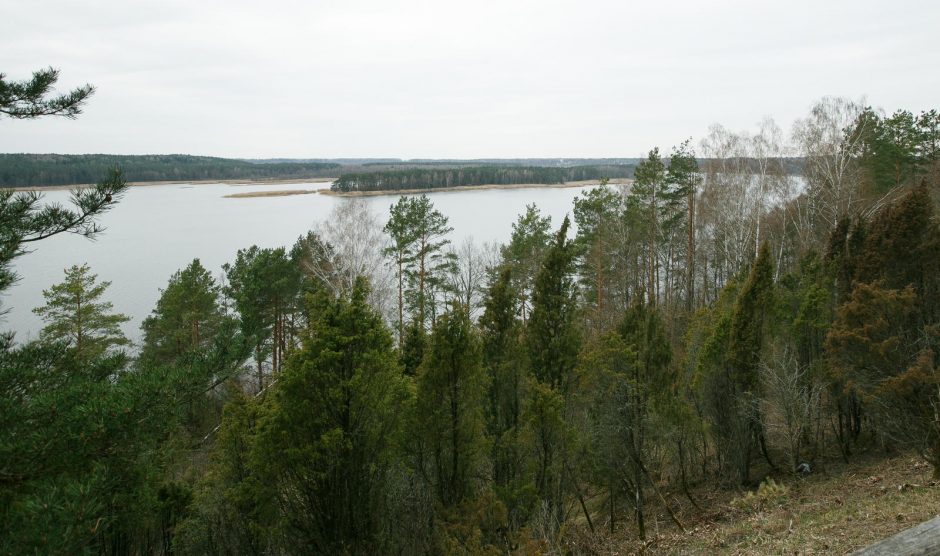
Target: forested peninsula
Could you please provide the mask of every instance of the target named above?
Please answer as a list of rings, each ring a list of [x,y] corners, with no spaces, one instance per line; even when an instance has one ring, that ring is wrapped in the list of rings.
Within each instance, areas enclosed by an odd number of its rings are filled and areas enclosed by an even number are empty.
[[[607,165],[600,166],[543,167],[523,166],[483,166],[452,168],[412,168],[406,169],[343,174],[332,183],[331,190],[341,192],[357,192],[435,189],[462,186],[487,185],[542,184],[560,184],[573,181],[598,180],[606,178],[628,178],[633,176],[635,165]]]
[[[0,187],[34,187],[91,184],[97,183],[109,168],[120,167],[126,180],[130,182],[181,181],[244,179],[264,180],[333,177],[339,174],[340,164],[324,162],[290,162],[258,163],[241,160],[189,155],[121,155],[99,154],[72,155],[50,154],[0,154]]]

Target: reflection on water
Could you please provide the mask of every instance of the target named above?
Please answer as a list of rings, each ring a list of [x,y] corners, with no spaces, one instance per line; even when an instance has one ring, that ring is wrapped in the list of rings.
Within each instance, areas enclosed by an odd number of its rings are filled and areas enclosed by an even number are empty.
[[[350,200],[320,194],[232,199],[224,195],[265,190],[302,190],[329,187],[324,182],[269,185],[241,185],[209,184],[196,186],[175,184],[131,188],[118,205],[100,220],[106,230],[95,242],[72,235],[57,236],[34,244],[36,250],[17,259],[14,268],[21,280],[2,297],[2,308],[11,310],[0,322],[0,330],[15,330],[19,341],[36,338],[42,323],[30,310],[43,304],[41,291],[62,280],[64,267],[87,262],[99,278],[113,282],[106,295],[116,310],[133,317],[124,327],[127,336],[138,340],[140,322],[148,315],[171,274],[197,257],[212,273],[220,273],[222,264],[233,260],[237,250],[255,244],[264,247],[289,246],[316,222],[326,217],[334,205]],[[449,217],[455,244],[468,236],[478,242],[507,241],[512,224],[528,203],[536,202],[543,214],[552,216],[555,228],[572,208],[572,200],[585,188],[533,188],[524,189],[436,192],[430,195],[435,207]],[[384,222],[390,205],[397,200],[393,195],[363,198]],[[68,191],[51,191],[45,194],[46,201],[66,203]]]

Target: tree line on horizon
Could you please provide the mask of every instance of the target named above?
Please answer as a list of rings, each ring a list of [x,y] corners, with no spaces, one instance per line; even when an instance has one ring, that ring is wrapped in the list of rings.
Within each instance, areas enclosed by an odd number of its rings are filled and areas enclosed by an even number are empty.
[[[289,248],[242,248],[217,279],[196,260],[170,277],[143,329],[141,351],[133,358],[117,325],[126,319],[105,301],[106,287],[86,265],[67,269],[64,281],[45,291],[40,340],[19,345],[7,334],[0,346],[0,553],[284,553],[576,553],[600,546],[619,529],[643,540],[652,508],[665,512],[680,530],[686,516],[674,508],[677,496],[687,499],[689,512],[710,512],[699,490],[751,488],[765,475],[786,476],[867,454],[908,449],[940,471],[940,427],[934,416],[940,385],[940,167],[936,112],[887,116],[845,99],[824,98],[795,125],[788,141],[773,120],[763,120],[755,133],[734,133],[716,124],[695,150],[687,140],[664,155],[655,148],[637,165],[632,185],[588,188],[575,199],[571,217],[555,224],[533,204],[513,223],[511,238],[503,245],[450,244],[448,220],[426,196],[401,197],[383,223],[360,201],[348,201]],[[117,204],[126,186],[118,173],[76,197],[73,209],[40,206],[37,193],[0,193],[0,291],[14,280],[11,263],[31,243],[59,233],[97,234],[94,217]],[[804,181],[789,176],[779,162],[790,147],[805,157]]]
[[[633,164],[613,166],[530,167],[526,166],[486,166],[451,168],[417,168],[355,173],[343,173],[331,185],[331,190],[343,192],[390,191],[403,190],[427,190],[458,186],[530,184],[560,184],[573,181],[595,180],[632,177],[634,168]]]
[[[133,182],[245,179],[296,179],[330,177],[337,174],[340,164],[332,163],[267,163],[263,164],[233,159],[186,155],[119,155],[97,154],[75,155],[47,154],[0,154],[0,187],[37,187],[63,185],[92,184],[97,183],[108,169],[117,166],[121,168],[126,179]]]

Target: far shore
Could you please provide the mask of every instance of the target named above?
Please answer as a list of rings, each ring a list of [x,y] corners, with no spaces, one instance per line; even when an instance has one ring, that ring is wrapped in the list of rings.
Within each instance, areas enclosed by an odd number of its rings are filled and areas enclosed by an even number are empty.
[[[222,196],[224,198],[243,198],[266,197],[301,195],[316,194],[322,191],[321,189],[315,189],[311,190],[279,190],[273,191],[269,190],[249,192],[236,193]]]
[[[584,180],[579,181],[566,182],[558,184],[502,184],[468,185],[434,188],[389,190],[375,191],[357,191],[343,192],[326,189],[319,189],[320,194],[341,197],[354,197],[381,196],[446,192],[478,190],[515,189],[548,188],[574,188],[600,185],[600,180]],[[615,178],[607,182],[612,185],[632,183],[633,179],[623,178]]]
[[[137,182],[128,182],[129,186],[138,187],[168,185],[189,185],[196,186],[201,185],[220,184],[236,186],[279,185],[314,183],[325,183],[334,181],[336,177],[318,177],[316,178],[276,179],[232,179],[157,181]],[[73,185],[33,186],[6,188],[1,189],[11,189],[15,191],[58,191],[89,188],[96,184],[75,184]]]
[[[575,188],[599,185],[601,180],[584,180],[553,184],[540,184],[536,183],[518,184],[494,184],[454,186],[450,187],[405,189],[376,191],[355,191],[347,192],[333,191],[327,188],[300,190],[271,190],[228,194],[224,198],[247,198],[315,194],[320,194],[339,197],[359,197],[386,196],[479,190],[551,188]],[[234,186],[267,186],[325,183],[333,182],[337,178],[311,178],[307,179],[237,180],[207,180],[128,182],[128,186],[139,187],[169,185],[194,186],[220,184]],[[93,187],[94,183],[73,185],[39,186],[6,188],[16,191],[63,191]],[[633,183],[631,178],[614,178],[607,182],[612,185]]]

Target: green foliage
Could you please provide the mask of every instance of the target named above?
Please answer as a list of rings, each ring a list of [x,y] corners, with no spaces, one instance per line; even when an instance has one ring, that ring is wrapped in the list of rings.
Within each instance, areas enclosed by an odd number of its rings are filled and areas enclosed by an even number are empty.
[[[482,474],[487,448],[485,438],[485,410],[489,380],[482,364],[482,351],[479,338],[473,329],[465,308],[458,304],[453,304],[449,312],[442,314],[433,327],[429,345],[417,377],[417,421],[420,432],[422,448],[419,467],[432,488],[438,503],[445,507],[452,507],[472,498],[481,491],[478,478]]]
[[[183,554],[263,554],[276,538],[271,530],[275,515],[274,496],[270,486],[262,482],[254,471],[252,455],[257,440],[259,424],[265,412],[265,404],[260,400],[254,400],[235,390],[225,409],[210,455],[209,465],[197,484],[187,517],[175,531],[174,548]]]
[[[774,298],[773,269],[766,243],[762,248],[746,276],[729,281],[709,315],[708,333],[699,353],[697,387],[704,402],[706,412],[722,461],[730,464],[739,481],[746,483],[749,479],[752,455],[763,435],[761,415],[759,405],[760,365],[765,348],[766,324]]]
[[[530,367],[536,380],[564,392],[571,384],[572,372],[575,367],[580,346],[580,333],[576,320],[578,311],[577,300],[577,290],[572,276],[574,271],[574,248],[567,236],[570,221],[566,217],[546,255],[541,269],[536,278],[532,296],[532,313],[526,327],[525,341]]]
[[[331,163],[259,163],[241,160],[176,154],[172,155],[117,155],[95,154],[72,155],[54,154],[0,154],[0,187],[37,187],[94,183],[110,168],[120,165],[129,181],[136,182],[211,180],[229,180],[298,179],[336,176],[342,165]]]
[[[831,321],[833,310],[832,271],[815,252],[810,251],[801,258],[798,268],[782,277],[774,299],[773,320],[769,323],[772,331],[784,336],[784,340],[795,348],[799,363],[805,367],[816,363],[822,354],[825,337]]]
[[[91,357],[86,350],[79,359],[75,351],[58,344],[32,344],[0,350],[0,481],[3,485],[0,506],[0,553],[70,553],[135,552],[162,539],[162,528],[173,524],[164,522],[166,501],[160,499],[167,462],[173,456],[166,443],[184,418],[186,405],[203,397],[208,381],[201,368],[164,368],[126,373],[123,355]]]
[[[674,179],[689,177],[684,175],[688,169],[677,168],[675,175],[668,174],[667,168],[662,159],[658,147],[649,152],[648,157],[638,164],[634,182],[629,192],[628,203],[631,210],[636,212],[639,218],[634,221],[641,230],[645,238],[644,269],[646,277],[646,293],[649,300],[656,302],[661,296],[660,255],[660,246],[668,242],[670,237],[682,219],[681,201],[687,193],[687,185],[678,183]],[[688,166],[688,162],[683,160],[678,166]]]
[[[63,233],[72,233],[91,238],[103,231],[95,218],[111,209],[128,187],[120,170],[112,169],[106,178],[94,187],[73,191],[71,198],[72,209],[57,203],[43,203],[41,194],[34,192],[17,193],[12,190],[0,189],[0,293],[10,287],[18,279],[11,267],[14,259],[27,252],[27,245]]]
[[[399,296],[398,301],[400,342],[404,337],[404,310],[408,308],[413,320],[424,326],[433,320],[436,304],[434,292],[447,289],[446,275],[453,269],[454,256],[444,251],[444,247],[451,242],[445,237],[454,229],[449,226],[447,217],[434,208],[426,194],[419,197],[402,197],[390,210],[390,218],[384,229],[392,239],[392,243],[385,251],[386,256],[391,256],[398,275]]]
[[[111,282],[97,282],[97,275],[92,274],[88,264],[75,265],[65,270],[65,281],[42,292],[47,304],[33,310],[46,323],[41,333],[41,339],[45,342],[60,342],[72,349],[77,358],[95,359],[105,355],[114,347],[129,345],[129,341],[120,329],[120,324],[131,319],[123,314],[112,314],[112,303],[100,300]]]
[[[145,339],[139,359],[152,362],[168,363],[188,354],[201,352],[211,346],[225,318],[219,300],[221,289],[209,272],[203,267],[198,259],[194,259],[186,268],[173,274],[151,314],[142,324]]]
[[[524,321],[531,306],[529,299],[535,277],[538,273],[546,251],[551,241],[551,216],[542,216],[536,205],[533,203],[526,206],[526,212],[518,217],[516,222],[512,223],[512,230],[509,242],[501,247],[502,264],[512,269],[512,286],[517,291],[520,298],[519,309]]]
[[[912,183],[917,178],[927,172],[931,164],[940,159],[940,153],[937,148],[940,143],[940,115],[936,110],[924,111],[916,116],[908,110],[899,110],[890,116],[881,116],[869,107],[860,116],[854,128],[863,134],[862,139],[861,163],[867,172],[875,193],[883,194],[893,188]]]
[[[396,363],[391,338],[378,315],[367,305],[368,286],[360,279],[349,296],[332,299],[323,293],[316,297],[311,308],[312,320],[303,335],[301,347],[290,356],[274,391],[273,404],[258,433],[253,459],[259,479],[276,491],[278,529],[286,536],[282,549],[328,553],[362,553],[382,551],[382,518],[379,510],[384,504],[387,476],[403,422],[401,410],[408,405],[409,391]]]
[[[29,81],[8,81],[5,74],[0,73],[0,113],[12,118],[21,119],[30,119],[46,116],[62,116],[68,118],[74,118],[82,112],[82,105],[94,92],[94,86],[86,84],[67,93],[47,98],[58,79],[59,71],[50,67],[34,72]]]
[[[404,374],[412,377],[416,375],[423,359],[428,343],[428,335],[423,326],[418,321],[414,321],[406,328],[404,339],[401,346],[399,358]]]
[[[585,302],[593,305],[595,309],[589,318],[597,329],[608,329],[614,319],[613,315],[619,313],[630,293],[624,289],[625,259],[622,255],[625,241],[619,233],[626,223],[626,209],[623,196],[607,186],[601,186],[587,191],[574,200],[574,218],[578,231],[573,243],[578,252],[578,268]]]
[[[512,270],[507,267],[502,269],[495,282],[490,286],[485,303],[485,310],[479,321],[479,326],[482,343],[484,365],[489,376],[489,401],[487,415],[487,433],[492,442],[491,452],[493,488],[506,509],[511,528],[518,529],[525,522],[532,505],[533,494],[524,468],[524,452],[521,417],[527,379],[522,344],[522,326],[518,316],[518,301],[516,292],[512,286]]]
[[[253,347],[259,391],[264,387],[263,365],[271,356],[271,368],[273,372],[280,371],[288,348],[293,345],[296,329],[302,279],[298,262],[282,248],[252,248],[238,250],[235,263],[222,265],[228,282],[224,292],[232,299],[239,316],[242,335]]]
[[[375,172],[343,174],[332,183],[331,190],[345,192],[356,191],[422,190],[458,186],[528,184],[559,184],[569,181],[592,180],[615,177],[631,177],[633,167],[628,165],[622,166],[577,166],[565,168],[514,166],[488,166],[432,169],[416,168]]]
[[[607,334],[582,353],[581,366],[592,376],[591,415],[591,440],[595,481],[606,487],[611,497],[626,487],[628,497],[634,501],[639,529],[643,535],[644,491],[652,441],[659,432],[655,424],[659,413],[666,413],[677,376],[671,362],[672,354],[661,318],[656,310],[638,301],[625,314],[617,330]]]
[[[765,243],[761,248],[741,292],[736,301],[730,326],[728,344],[728,362],[731,379],[736,385],[737,392],[752,392],[758,387],[758,372],[765,336],[765,323],[769,308],[773,300],[773,265],[768,248]]]

